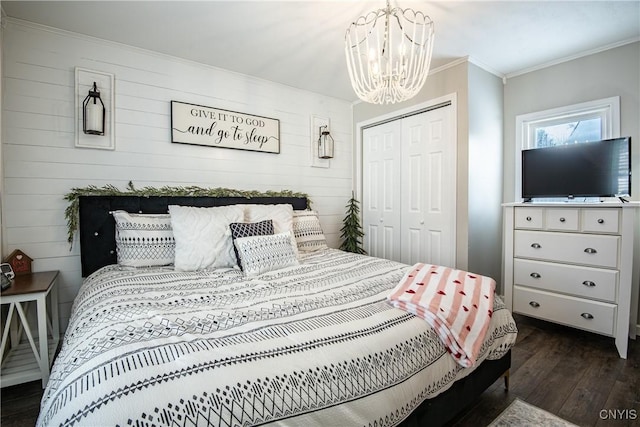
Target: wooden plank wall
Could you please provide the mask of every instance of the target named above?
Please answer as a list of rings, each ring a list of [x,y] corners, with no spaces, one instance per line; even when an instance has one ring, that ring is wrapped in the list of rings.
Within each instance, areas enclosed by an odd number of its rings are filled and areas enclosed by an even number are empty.
[[[123,189],[131,179],[136,187],[169,185],[182,186],[222,187],[261,191],[289,189],[309,193],[331,246],[338,247],[341,222],[352,187],[352,123],[351,104],[344,101],[173,57],[8,18],[3,30],[3,62],[2,147],[4,160],[2,202],[3,215],[2,251],[4,255],[19,247],[34,259],[34,270],[61,269],[60,304],[62,325],[66,327],[72,302],[81,284],[78,239],[71,249],[66,239],[63,196],[74,187],[112,184]],[[281,153],[273,154],[170,143],[170,100],[180,101],[279,119],[281,136]],[[74,67],[115,74],[115,151],[74,148]],[[311,168],[311,115],[329,118],[337,152],[329,168]]]

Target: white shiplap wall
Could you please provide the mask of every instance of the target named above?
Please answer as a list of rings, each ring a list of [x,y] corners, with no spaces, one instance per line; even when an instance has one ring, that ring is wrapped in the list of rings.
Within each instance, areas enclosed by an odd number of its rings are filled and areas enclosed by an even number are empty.
[[[61,273],[60,290],[61,322],[66,327],[71,305],[81,283],[78,243],[71,250],[67,243],[63,196],[74,187],[113,184],[123,189],[130,179],[136,187],[173,185],[182,186],[222,187],[261,191],[289,189],[309,193],[318,212],[330,245],[337,248],[341,223],[352,186],[352,108],[348,102],[184,60],[9,18],[4,28],[2,44],[3,58],[2,146],[3,152],[3,253],[19,248],[34,258],[34,270],[60,269]],[[170,143],[170,100],[174,100],[280,119],[281,153],[274,154]],[[74,72],[75,66],[115,74],[115,151],[74,148]],[[337,152],[329,168],[311,168],[310,123],[312,115],[329,118]]]

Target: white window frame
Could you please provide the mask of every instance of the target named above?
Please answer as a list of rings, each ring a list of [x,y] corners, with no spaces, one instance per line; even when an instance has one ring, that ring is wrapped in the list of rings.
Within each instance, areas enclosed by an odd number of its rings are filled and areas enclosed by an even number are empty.
[[[522,201],[522,150],[533,148],[535,140],[535,128],[544,123],[549,125],[582,119],[589,119],[600,116],[602,120],[602,139],[616,138],[620,136],[620,96],[607,98],[531,113],[516,116],[515,184],[515,201]]]

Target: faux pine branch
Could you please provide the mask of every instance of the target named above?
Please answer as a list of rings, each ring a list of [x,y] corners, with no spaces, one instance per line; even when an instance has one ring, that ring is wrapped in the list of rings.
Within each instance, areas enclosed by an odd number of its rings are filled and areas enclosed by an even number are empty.
[[[130,180],[125,190],[121,190],[112,185],[106,185],[102,187],[97,187],[92,185],[81,188],[74,188],[68,193],[64,197],[69,203],[65,211],[65,215],[68,229],[67,234],[69,243],[72,244],[74,236],[79,224],[79,196],[139,196],[143,197],[158,196],[203,197],[243,197],[247,198],[258,197],[302,197],[307,198],[309,207],[311,203],[309,196],[305,193],[295,192],[288,190],[263,192],[251,190],[240,190],[224,188],[204,188],[196,186],[177,187],[173,186],[164,186],[159,188],[151,187],[145,187],[138,189],[134,187],[133,183]]]

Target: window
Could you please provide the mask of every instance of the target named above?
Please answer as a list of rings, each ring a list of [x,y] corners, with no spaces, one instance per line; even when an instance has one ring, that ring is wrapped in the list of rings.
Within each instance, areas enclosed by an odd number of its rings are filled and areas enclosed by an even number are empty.
[[[580,143],[618,137],[620,132],[619,96],[605,99],[522,115],[516,116],[516,178],[515,201],[521,200],[521,166],[522,150],[567,144]],[[545,201],[553,201],[559,199],[545,199]]]

